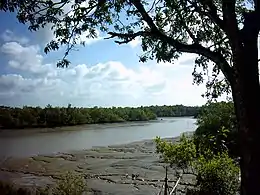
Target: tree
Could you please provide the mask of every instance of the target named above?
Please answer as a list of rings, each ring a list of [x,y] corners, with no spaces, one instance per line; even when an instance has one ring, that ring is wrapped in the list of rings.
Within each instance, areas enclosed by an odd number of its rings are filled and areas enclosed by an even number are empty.
[[[213,67],[213,72],[206,84],[208,90],[205,95],[210,98],[215,98],[224,92],[231,92],[235,106],[235,110],[239,131],[239,140],[241,156],[241,172],[242,178],[241,191],[243,195],[254,194],[260,194],[258,186],[260,182],[260,160],[259,156],[260,138],[260,91],[258,69],[258,48],[257,41],[260,28],[260,4],[259,0],[186,0],[155,0],[151,1],[145,0],[77,0],[73,1],[67,0],[27,1],[13,0],[7,1],[1,0],[0,8],[4,11],[16,11],[18,20],[29,25],[30,30],[35,31],[49,23],[52,25],[56,38],[47,45],[44,51],[47,53],[52,50],[57,50],[63,45],[67,45],[64,58],[56,64],[60,67],[66,67],[70,64],[66,57],[74,46],[80,42],[79,34],[87,33],[87,37],[93,38],[97,36],[96,29],[107,32],[110,38],[119,38],[116,42],[120,44],[127,43],[140,36],[144,53],[140,58],[141,62],[149,59],[170,62],[179,57],[181,53],[193,53],[198,55],[195,61],[194,76],[194,82],[199,84],[204,81],[203,70],[206,75],[211,63]],[[69,11],[64,10],[64,6],[70,6]],[[221,71],[225,78],[219,77]],[[198,72],[198,68],[202,68],[202,72]]]

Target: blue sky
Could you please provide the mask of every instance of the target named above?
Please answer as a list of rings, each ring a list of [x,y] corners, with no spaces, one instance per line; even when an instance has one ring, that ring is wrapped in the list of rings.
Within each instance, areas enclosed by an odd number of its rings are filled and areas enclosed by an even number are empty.
[[[186,54],[174,63],[157,63],[153,60],[146,63],[139,63],[138,55],[141,55],[140,41],[137,39],[126,45],[118,45],[111,40],[104,40],[101,34],[96,40],[87,40],[87,47],[79,47],[79,51],[73,51],[69,58],[72,63],[70,67],[66,69],[59,69],[55,66],[58,59],[62,57],[61,51],[51,53],[46,56],[43,52],[43,48],[45,44],[53,38],[50,29],[46,28],[34,33],[28,31],[26,26],[19,24],[14,15],[0,12],[1,21],[0,36],[0,104],[15,106],[29,105],[36,106],[44,106],[48,104],[60,106],[65,106],[69,103],[76,106],[125,106],[177,104],[192,105],[201,105],[207,101],[200,96],[205,90],[204,86],[200,86],[192,85],[192,75],[194,55]]]

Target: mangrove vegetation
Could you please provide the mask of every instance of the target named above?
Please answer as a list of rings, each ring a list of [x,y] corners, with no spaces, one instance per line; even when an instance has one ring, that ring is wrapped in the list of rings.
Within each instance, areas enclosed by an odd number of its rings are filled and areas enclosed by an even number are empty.
[[[0,107],[0,127],[3,129],[35,128],[40,127],[54,127],[67,126],[87,124],[110,123],[114,123],[130,121],[143,121],[154,120],[158,117],[169,117],[192,116],[196,116],[199,110],[199,107],[193,107],[180,105],[170,106],[157,106],[125,107],[114,107],[108,108],[98,107],[88,108],[78,107],[74,107],[70,104],[66,107],[55,107],[48,105],[43,108],[39,107],[35,107],[25,106],[21,108],[15,107],[8,107],[4,106]]]

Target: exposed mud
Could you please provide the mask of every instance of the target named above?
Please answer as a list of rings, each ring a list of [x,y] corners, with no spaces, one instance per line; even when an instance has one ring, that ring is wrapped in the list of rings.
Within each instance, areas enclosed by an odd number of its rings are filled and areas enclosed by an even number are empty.
[[[53,185],[56,179],[59,179],[60,175],[66,171],[72,171],[84,174],[89,190],[89,194],[121,194],[158,194],[164,181],[165,173],[165,164],[159,161],[159,157],[155,152],[155,146],[152,140],[147,141],[142,141],[129,144],[105,147],[98,147],[88,150],[66,153],[61,153],[49,156],[37,156],[29,158],[17,159],[11,158],[3,160],[1,164],[0,176],[0,180],[9,181],[17,185],[26,186],[40,186]],[[181,179],[177,194],[183,193],[186,186],[194,184],[194,179],[192,175],[188,175]],[[168,173],[169,185],[174,187],[174,183],[177,179],[174,169],[169,169]],[[132,174],[136,174],[140,175],[136,179],[132,180]],[[175,141],[179,138],[175,138],[171,141]]]

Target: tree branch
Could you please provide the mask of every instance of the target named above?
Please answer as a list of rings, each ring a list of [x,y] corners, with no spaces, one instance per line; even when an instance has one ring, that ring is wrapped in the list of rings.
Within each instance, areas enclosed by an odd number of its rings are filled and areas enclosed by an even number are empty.
[[[230,40],[231,45],[237,47],[239,44],[239,33],[237,21],[235,11],[235,1],[233,0],[223,0],[222,3],[223,20],[219,18],[218,14],[217,13],[217,8],[215,4],[214,4],[212,0],[199,0],[199,2],[203,5],[206,10],[207,7],[210,11],[204,11],[198,6],[193,2],[188,1],[193,4],[196,10],[200,13],[207,16],[226,33],[226,34]]]
[[[147,13],[151,12],[156,4],[158,4],[159,1],[155,0],[154,0],[151,7]],[[157,2],[156,3],[156,1],[157,1]]]
[[[155,32],[160,33],[160,32],[154,23],[152,18],[149,16],[144,7],[140,1],[141,0],[130,0],[130,1],[137,9],[143,18],[151,29],[151,31]]]
[[[196,2],[189,1],[190,4],[192,4],[197,12],[208,17],[225,32],[226,32],[226,30],[225,25],[223,20],[219,18],[219,16],[217,14],[217,8],[213,3],[212,1],[199,0],[199,1],[204,7],[208,7],[209,9],[209,11],[203,11],[196,3]]]
[[[150,33],[145,31],[139,31],[135,33],[123,33],[109,32],[107,33],[111,36],[104,39],[110,39],[116,37],[120,38],[121,39],[125,39],[122,41],[114,41],[119,44],[124,44],[128,43],[136,38],[136,37],[141,36],[146,36],[150,35]]]
[[[64,7],[68,2],[68,0],[64,1],[61,1],[53,3],[48,4],[48,2],[41,2],[41,3],[49,6],[44,7],[43,5],[43,8],[38,10],[35,12],[34,13],[35,17],[37,14],[42,14],[40,13],[46,11],[50,9],[54,9],[58,10]],[[39,7],[39,5],[35,5],[38,7]],[[59,5],[58,7],[54,7],[58,5]],[[52,2],[51,0],[50,2]]]
[[[236,17],[235,6],[236,1],[234,0],[223,0],[222,3],[223,20],[225,24],[226,28],[226,31],[227,35],[229,38],[232,50],[236,50],[241,46],[240,42],[240,38],[237,19]]]
[[[164,42],[169,44],[175,48],[176,50],[180,52],[193,53],[205,56],[218,65],[229,82],[232,83],[233,77],[232,79],[233,72],[232,68],[231,68],[226,60],[222,55],[222,54],[218,52],[214,52],[204,47],[199,44],[185,44],[178,41],[160,32],[154,23],[153,20],[148,14],[144,8],[140,0],[130,0],[133,5],[134,5],[148,25],[150,27],[151,31],[151,35]]]
[[[258,22],[260,18],[260,8],[259,9],[258,11],[249,12],[245,12],[243,16],[244,16],[244,26],[240,31],[243,36],[243,41],[246,40],[254,39],[258,37],[259,37],[260,25],[260,23]],[[260,5],[258,6],[260,7]]]
[[[254,6],[255,10],[259,15],[260,13],[260,4],[259,0],[254,0]]]
[[[182,24],[185,28],[185,29],[190,37],[193,41],[195,43],[199,43],[199,41],[189,28],[184,19],[182,16],[182,14],[178,11],[180,10],[176,10],[176,12],[182,23]],[[178,5],[174,3],[175,6],[178,7]]]

